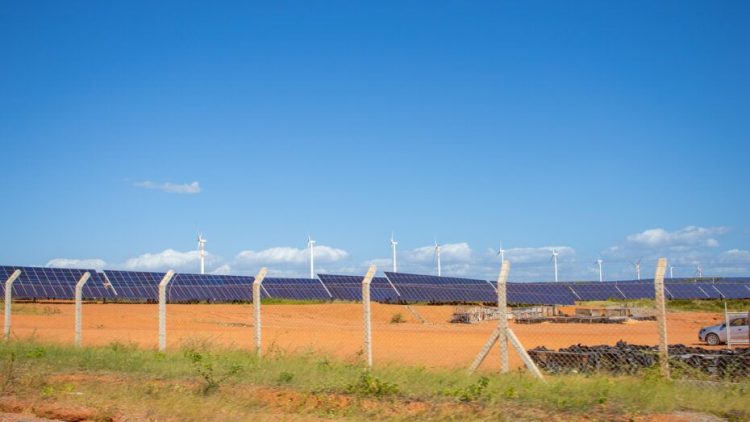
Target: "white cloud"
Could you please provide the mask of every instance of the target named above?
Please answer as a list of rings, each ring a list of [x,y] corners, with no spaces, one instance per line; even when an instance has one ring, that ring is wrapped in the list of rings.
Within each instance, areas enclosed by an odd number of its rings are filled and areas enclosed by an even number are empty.
[[[716,247],[720,244],[713,236],[721,235],[726,233],[728,229],[724,227],[709,227],[687,226],[687,227],[671,232],[661,228],[649,229],[642,232],[630,235],[626,237],[627,242],[633,244],[651,248],[686,246],[699,246]]]
[[[517,264],[536,263],[541,263],[549,261],[552,257],[552,252],[554,248],[559,252],[558,259],[560,261],[569,259],[575,256],[575,251],[573,248],[566,246],[546,246],[544,247],[534,247],[514,248],[505,250],[505,259]]]
[[[746,264],[750,263],[750,251],[737,249],[732,249],[722,253],[719,257],[719,262],[726,264],[740,264],[744,263]]]
[[[309,262],[309,251],[307,248],[281,247],[274,247],[259,251],[245,250],[237,254],[237,261],[247,264],[259,264],[263,265],[280,264],[301,264]],[[347,251],[323,245],[315,246],[314,253],[316,262],[336,262],[348,258],[349,254]]]
[[[210,274],[221,275],[230,275],[232,272],[232,268],[230,264],[225,263],[219,266],[210,272]]]
[[[199,267],[200,256],[198,250],[182,252],[171,249],[167,249],[159,253],[146,253],[136,257],[129,259],[119,267],[129,270],[134,270],[149,271],[173,269],[176,270],[183,270],[191,272],[196,272]],[[215,260],[211,254],[207,254],[207,261]]]
[[[105,261],[101,259],[74,259],[60,258],[56,258],[49,261],[45,267],[62,268],[92,269],[98,270],[102,270],[107,265]]]
[[[177,184],[168,182],[164,183],[158,183],[150,181],[134,182],[134,186],[142,188],[158,190],[169,193],[188,194],[197,194],[201,192],[201,188],[199,182],[195,181],[191,183]]]
[[[472,260],[472,251],[468,243],[463,242],[457,243],[440,245],[441,258],[441,262],[467,262]],[[435,255],[435,246],[433,245],[420,247],[404,253],[405,260],[409,262],[418,262],[422,263],[427,262],[433,262]]]

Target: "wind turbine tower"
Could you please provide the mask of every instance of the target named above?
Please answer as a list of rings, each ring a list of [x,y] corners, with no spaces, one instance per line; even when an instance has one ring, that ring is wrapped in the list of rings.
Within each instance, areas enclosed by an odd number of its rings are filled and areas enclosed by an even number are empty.
[[[552,258],[554,262],[554,272],[555,282],[558,282],[558,263],[557,258],[559,254],[559,252],[556,248],[552,248]]]
[[[673,271],[675,267],[676,266],[670,265],[669,267],[670,275],[670,279],[671,279],[675,278],[673,276]]]
[[[696,268],[696,274],[700,280],[701,279],[703,278],[703,267],[699,265]]]
[[[200,261],[200,274],[204,274],[205,272],[205,259],[206,253],[205,248],[206,240],[202,235],[200,232],[197,239],[198,245]]]
[[[500,248],[497,254],[497,255],[501,257],[501,262],[502,264],[505,260],[504,258],[505,250],[503,249],[502,242],[500,244]]]
[[[435,240],[435,255],[437,270],[437,275],[441,277],[441,247]]]
[[[603,282],[603,260],[600,258],[596,260],[599,270],[599,281],[602,282]]]
[[[633,262],[630,263],[633,265],[634,265],[636,271],[637,279],[639,282],[641,279],[641,262],[642,258],[639,258],[637,261]]]
[[[392,269],[395,274],[397,271],[397,260],[396,247],[398,243],[399,242],[395,241],[393,231],[392,233],[390,243],[392,251]]]
[[[307,246],[309,250],[310,254],[310,279],[314,279],[315,278],[314,267],[314,246],[316,242],[316,241],[311,238],[308,234],[308,239]]]

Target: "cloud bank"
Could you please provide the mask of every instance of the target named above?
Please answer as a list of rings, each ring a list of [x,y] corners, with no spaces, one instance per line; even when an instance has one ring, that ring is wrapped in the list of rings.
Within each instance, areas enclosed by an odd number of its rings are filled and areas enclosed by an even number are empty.
[[[195,181],[191,183],[177,184],[169,182],[163,183],[158,183],[151,181],[142,181],[134,183],[134,186],[141,188],[157,190],[168,193],[187,194],[197,194],[201,192],[201,188],[199,182]]]

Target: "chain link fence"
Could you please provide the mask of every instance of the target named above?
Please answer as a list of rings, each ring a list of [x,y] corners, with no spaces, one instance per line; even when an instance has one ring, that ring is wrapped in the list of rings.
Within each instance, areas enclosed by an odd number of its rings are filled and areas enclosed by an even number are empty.
[[[476,369],[489,372],[520,369],[525,366],[546,376],[571,373],[639,374],[655,370],[674,377],[737,379],[750,377],[747,300],[723,301],[728,291],[742,297],[744,285],[736,282],[732,288],[713,280],[718,298],[708,297],[707,287],[696,283],[663,282],[663,261],[653,279],[641,282],[514,283],[509,263],[497,281],[385,272],[385,276],[375,276],[374,269],[367,275],[319,275],[314,278],[267,278],[263,270],[256,277],[120,271],[103,271],[1,266],[5,299],[3,321],[6,340],[29,340],[88,346],[110,345],[171,350],[187,347],[225,347],[246,350],[268,357],[283,354],[311,354],[363,365],[401,365]],[[706,298],[680,299],[700,291]],[[658,299],[660,290],[666,300],[663,313]]]

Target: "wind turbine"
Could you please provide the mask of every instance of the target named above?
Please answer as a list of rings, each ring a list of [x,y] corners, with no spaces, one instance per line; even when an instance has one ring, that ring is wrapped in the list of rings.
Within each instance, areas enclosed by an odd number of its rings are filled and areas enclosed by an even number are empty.
[[[602,282],[603,282],[603,260],[600,258],[599,257],[596,261],[597,265],[598,263],[599,273],[599,281]]]
[[[701,265],[697,265],[696,270],[696,274],[700,280],[701,279],[703,278],[703,268]]]
[[[630,263],[635,267],[637,278],[637,280],[640,281],[641,279],[641,262],[642,258],[640,258],[636,261]]]
[[[396,246],[398,243],[394,238],[394,233],[392,232],[390,240],[390,243],[392,251],[392,263],[393,273],[397,272],[397,261]]]
[[[202,235],[202,233],[199,233],[197,238],[198,244],[199,253],[200,261],[200,274],[204,274],[205,268],[205,258],[206,254],[205,249],[206,240]]]
[[[314,246],[316,242],[316,241],[312,239],[310,235],[308,235],[308,239],[307,246],[310,252],[310,278],[313,279],[315,278],[314,267]]]
[[[669,267],[670,275],[670,279],[671,279],[675,278],[673,276],[673,271],[675,267],[676,266],[670,265]]]
[[[435,257],[437,268],[437,275],[441,277],[441,258],[440,254],[441,250],[441,246],[438,244],[436,240],[435,241],[435,248],[434,246],[435,253]]]
[[[555,282],[558,282],[558,265],[557,258],[559,254],[559,252],[556,248],[552,248],[552,259],[554,262],[554,270]]]
[[[502,242],[500,242],[500,248],[497,254],[497,255],[501,257],[501,262],[502,264],[505,260],[504,258],[505,250],[503,249]]]

